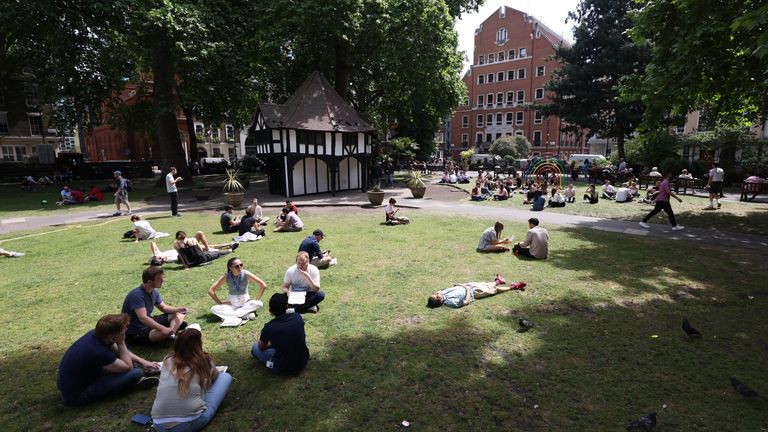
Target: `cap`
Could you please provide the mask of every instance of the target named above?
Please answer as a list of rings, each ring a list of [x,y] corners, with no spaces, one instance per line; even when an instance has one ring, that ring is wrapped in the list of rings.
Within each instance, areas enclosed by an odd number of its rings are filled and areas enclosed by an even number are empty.
[[[121,175],[121,171],[117,170],[118,171],[114,171],[113,174]]]
[[[318,235],[324,237],[326,237],[321,229],[317,229],[313,231],[313,235]]]

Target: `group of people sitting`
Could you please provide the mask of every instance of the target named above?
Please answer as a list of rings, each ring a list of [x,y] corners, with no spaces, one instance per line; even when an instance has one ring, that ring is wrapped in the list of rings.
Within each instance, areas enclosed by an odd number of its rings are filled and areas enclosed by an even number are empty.
[[[251,203],[246,209],[245,214],[241,216],[233,216],[234,209],[231,205],[227,205],[224,212],[220,217],[220,224],[223,232],[232,233],[237,232],[240,237],[249,234],[255,236],[265,236],[265,230],[261,226],[266,226],[270,218],[263,215],[263,209],[258,203],[258,199],[254,198]],[[273,232],[295,232],[302,231],[304,227],[302,220],[298,216],[299,210],[292,200],[286,200],[285,207],[282,208],[280,213],[275,219]]]
[[[587,190],[584,195],[583,200],[591,204],[595,204],[599,202],[600,197],[608,200],[612,200],[618,203],[624,203],[633,201],[635,199],[640,197],[640,193],[639,188],[634,181],[626,182],[622,183],[620,187],[616,188],[612,185],[610,180],[606,180],[601,187],[601,194],[599,197],[594,184],[589,185]]]
[[[478,169],[478,177],[472,190],[469,198],[474,201],[482,201],[490,199],[497,200],[507,200],[513,193],[521,188],[522,184],[522,179],[516,172],[503,178],[497,174],[490,175],[481,169]]]
[[[454,168],[446,168],[439,183],[458,184],[465,184],[470,183],[470,176],[463,170],[458,170]]]
[[[60,192],[61,200],[56,202],[57,206],[70,205],[74,205],[81,204],[87,201],[99,201],[103,200],[103,192],[98,186],[89,186],[90,189],[87,195],[81,191],[76,189],[71,189],[69,186],[65,185]]]

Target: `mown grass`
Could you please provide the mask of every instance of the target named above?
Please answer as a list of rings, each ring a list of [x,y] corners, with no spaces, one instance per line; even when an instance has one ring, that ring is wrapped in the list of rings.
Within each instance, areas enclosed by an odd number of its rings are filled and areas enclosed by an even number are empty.
[[[697,195],[678,194],[683,203],[672,200],[672,207],[679,224],[692,227],[741,232],[753,234],[768,235],[768,203],[760,202],[744,202],[724,200],[722,208],[717,210],[704,210],[709,204],[708,197],[701,194]],[[561,208],[544,208],[545,212],[634,221],[640,221],[647,213],[653,209],[652,205],[638,202],[624,203],[601,199],[597,204],[592,205],[582,200],[587,188],[586,183],[577,183],[574,187],[576,194],[576,202]],[[529,204],[524,205],[525,197],[520,194],[513,194],[508,201],[471,201],[468,195],[465,201],[482,206],[505,207],[520,209],[530,208]],[[666,214],[661,212],[651,223],[669,223]],[[462,184],[457,186],[470,192],[473,185]],[[640,191],[644,196],[645,190]]]
[[[167,303],[192,307],[190,321],[202,323],[205,348],[219,364],[229,365],[236,380],[209,430],[392,430],[406,418],[415,430],[444,431],[487,430],[618,430],[642,412],[658,411],[660,430],[760,430],[767,422],[765,402],[746,400],[732,390],[727,378],[733,375],[768,394],[764,371],[768,355],[768,324],[764,318],[768,297],[764,282],[765,251],[719,248],[572,228],[549,227],[552,253],[547,261],[523,261],[507,255],[481,255],[473,252],[480,232],[494,221],[407,210],[411,225],[392,227],[380,225],[380,210],[353,210],[343,215],[310,208],[301,212],[308,228],[322,227],[327,236],[321,245],[336,254],[340,265],[321,272],[326,298],[318,315],[304,315],[312,359],[304,372],[296,378],[274,377],[248,354],[269,314],[262,311],[256,321],[238,328],[222,329],[207,309],[212,305],[205,290],[224,270],[224,262],[186,271],[168,264],[162,293]],[[104,314],[118,312],[125,294],[139,283],[149,252],[149,244],[122,242],[119,235],[130,225],[125,217],[101,224],[3,242],[1,247],[28,252],[24,259],[0,259],[0,398],[0,423],[5,430],[137,430],[128,422],[133,413],[150,411],[154,390],[136,392],[75,410],[61,405],[55,385],[57,365],[64,350]],[[243,244],[237,252],[248,268],[268,282],[267,297],[277,290],[304,233],[270,234],[259,242]],[[529,289],[484,299],[460,310],[425,308],[428,293],[456,282],[491,279],[499,271],[510,281],[526,280]],[[218,217],[212,213],[185,214],[181,219],[149,217],[154,228],[164,231],[204,229],[215,242],[229,238],[217,233]],[[705,334],[702,340],[687,340],[679,327],[684,315]],[[168,351],[168,346],[135,350],[148,358],[159,359]],[[518,317],[531,319],[537,326],[528,333],[516,333]],[[521,237],[527,227],[520,222],[504,221],[508,233]],[[38,232],[2,235],[1,241]],[[162,249],[170,246],[170,239],[160,239]]]

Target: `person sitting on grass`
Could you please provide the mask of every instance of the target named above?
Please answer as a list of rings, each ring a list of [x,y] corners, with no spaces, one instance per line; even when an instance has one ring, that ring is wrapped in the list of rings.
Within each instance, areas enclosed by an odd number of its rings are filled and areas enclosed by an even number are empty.
[[[633,181],[632,181],[628,183],[628,188],[632,197],[634,198],[638,198],[640,197],[640,193],[639,189],[637,185],[638,184]]]
[[[246,210],[246,214],[248,209],[253,209],[253,216],[258,224],[262,225],[266,225],[270,218],[263,216],[263,210],[259,203],[257,198],[253,198],[251,203]],[[296,210],[296,214],[298,212],[298,208],[294,205],[293,206]]]
[[[497,221],[492,228],[491,226],[482,232],[476,251],[481,253],[494,252],[507,252],[511,249],[503,245],[511,243],[512,239],[510,238],[501,238],[501,233],[503,232],[504,226],[502,223]]]
[[[653,187],[649,187],[647,188],[645,197],[640,201],[647,204],[655,204],[655,200],[656,194],[660,187],[661,181],[657,181]]]
[[[575,191],[572,184],[569,184],[568,187],[565,192],[565,199],[566,203],[574,203],[575,201],[576,192]]]
[[[619,203],[623,203],[630,202],[634,199],[627,183],[623,183],[617,190],[615,196],[615,202]]]
[[[209,310],[223,320],[222,326],[236,326],[256,318],[255,312],[264,306],[261,300],[266,288],[264,281],[252,273],[244,269],[242,261],[235,256],[227,261],[227,272],[212,284],[208,291],[208,295],[217,303]],[[228,289],[228,295],[226,301],[222,302],[216,294],[217,290],[222,287],[226,282]],[[258,284],[259,290],[254,300],[250,298],[248,289],[249,281]]]
[[[156,239],[169,236],[171,234],[156,231],[152,228],[148,221],[142,219],[141,215],[135,214],[131,216],[131,220],[133,223],[133,227],[135,242],[142,240]]]
[[[597,204],[599,200],[598,196],[595,189],[595,185],[594,184],[590,184],[584,196],[583,195],[583,200],[589,202],[589,204]]]
[[[247,233],[250,233],[256,236],[264,236],[266,233],[264,228],[261,228],[261,223],[256,214],[256,207],[250,206],[246,209],[245,217],[239,222],[237,233],[238,232],[240,237]]]
[[[539,227],[539,220],[536,218],[530,218],[528,221],[529,225],[529,229],[524,240],[520,242],[513,247],[513,252],[515,256],[521,256],[530,257],[538,259],[546,259],[548,255],[548,233],[546,229]]]
[[[21,184],[22,190],[31,191],[39,184],[37,181],[35,181],[34,177],[30,175],[31,176],[27,176],[22,180]]]
[[[68,186],[64,186],[60,193],[62,200],[55,203],[59,206],[66,205],[76,205],[81,204],[85,201],[85,197],[81,191],[77,190],[71,190]]]
[[[161,267],[151,266],[142,272],[142,284],[130,291],[124,300],[121,311],[131,318],[125,335],[126,343],[131,344],[144,344],[155,343],[174,338],[177,331],[186,328],[185,318],[188,312],[187,307],[174,307],[164,303],[159,291],[164,282],[164,272]],[[152,316],[153,311],[156,306],[164,314]]]
[[[88,194],[85,198],[85,201],[102,201],[103,199],[103,193],[101,189],[99,187],[91,185],[90,187],[89,185],[89,190]]]
[[[502,181],[498,181],[497,186],[497,193],[495,194],[494,195],[493,199],[499,201],[503,200],[507,200],[509,197],[509,193]]]
[[[285,201],[285,205],[284,207],[289,209],[289,212],[292,212],[298,215],[299,211],[298,207],[295,205],[293,201],[289,199]],[[282,210],[281,212],[276,218],[274,225],[277,226],[281,223],[284,222],[287,216],[287,213],[282,213]]]
[[[22,257],[26,254],[24,253],[10,251],[0,248],[0,256],[9,257]]]
[[[99,319],[94,329],[87,332],[67,349],[60,362],[58,370],[57,386],[64,404],[72,406],[83,406],[100,400],[107,396],[134,388],[140,388],[149,384],[157,383],[156,379],[144,379],[145,371],[150,373],[157,372],[158,364],[146,360],[132,353],[126,346],[125,338],[130,319],[125,313],[106,315]]]
[[[546,202],[544,196],[544,192],[541,190],[536,190],[534,193],[532,202],[531,211],[541,211],[544,209]]]
[[[604,184],[602,186],[602,197],[606,199],[613,200],[615,196],[616,192],[615,188],[611,185],[610,180],[606,180]]]
[[[284,207],[281,212],[281,217],[283,220],[277,223],[277,227],[272,231],[276,232],[297,232],[303,230],[304,224],[295,212],[291,211],[288,207]]]
[[[165,251],[161,251],[155,242],[151,242],[151,248],[152,254],[149,260],[149,265],[154,266],[161,266],[167,262],[178,262],[178,252],[174,249],[169,250]]]
[[[557,208],[558,207],[565,207],[566,204],[565,199],[562,194],[560,194],[557,188],[553,188],[552,190],[552,194],[551,198],[548,203],[548,206]]]
[[[167,355],[163,361],[156,395],[151,412],[154,428],[157,432],[176,431],[196,431],[205,427],[212,419],[227,393],[233,378],[228,373],[218,370],[209,354],[203,350],[201,331],[191,328],[178,335],[174,345],[173,352]]]
[[[179,259],[187,270],[191,266],[197,266],[214,260],[228,254],[240,245],[237,243],[230,243],[210,245],[202,231],[197,231],[194,238],[188,238],[184,231],[177,231],[175,236],[174,247],[179,252]]]
[[[241,216],[233,216],[234,211],[234,207],[231,205],[227,205],[224,208],[224,212],[220,216],[220,224],[222,231],[226,233],[230,233],[239,232],[241,221]]]
[[[389,199],[388,204],[385,208],[385,223],[388,225],[392,225],[409,224],[410,222],[409,217],[399,216],[396,215],[400,208],[395,208],[396,201],[397,200],[393,197]]]
[[[486,197],[481,191],[481,187],[480,182],[476,183],[475,187],[472,188],[470,196],[471,201],[483,201],[487,198]]]
[[[319,303],[323,301],[325,297],[325,293],[320,290],[320,274],[317,267],[309,263],[309,255],[302,251],[297,253],[295,264],[288,268],[285,273],[282,288],[283,292],[287,294],[291,294],[292,299],[289,313],[294,311],[299,313],[308,312],[317,313],[319,310]]]
[[[277,293],[272,295],[269,302],[269,309],[274,318],[264,325],[257,342],[253,344],[251,351],[252,356],[263,363],[275,374],[282,374],[295,375],[302,371],[306,366],[310,357],[309,351],[306,344],[306,336],[304,328],[304,321],[299,314],[288,313],[288,296],[283,293]]]
[[[492,296],[499,293],[514,290],[524,291],[527,284],[524,282],[513,283],[508,286],[504,286],[504,280],[498,273],[495,282],[469,282],[452,286],[435,292],[429,296],[427,303],[427,307],[432,308],[437,308],[444,305],[451,308],[460,308],[469,304],[474,300]]]
[[[300,245],[298,250],[299,252],[304,251],[309,255],[311,264],[321,269],[328,269],[334,258],[330,255],[330,251],[322,251],[320,247],[319,242],[324,239],[324,232],[320,229],[315,229],[312,234],[304,239]]]

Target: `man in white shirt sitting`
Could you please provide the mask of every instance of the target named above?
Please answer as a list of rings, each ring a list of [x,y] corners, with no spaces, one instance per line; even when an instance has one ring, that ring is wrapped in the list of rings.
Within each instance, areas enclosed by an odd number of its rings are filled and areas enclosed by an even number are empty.
[[[284,276],[284,280],[282,286],[283,291],[289,295],[289,306],[293,311],[301,313],[306,312],[311,312],[315,313],[319,311],[319,303],[323,301],[325,296],[324,292],[320,290],[320,274],[317,267],[309,263],[309,257],[307,252],[301,251],[296,255],[296,264],[288,268]]]
[[[615,197],[615,201],[618,203],[631,202],[633,198],[632,193],[628,187],[628,183],[623,183],[616,192]]]
[[[616,192],[615,188],[612,186],[609,180],[606,180],[603,186],[602,187],[602,192],[603,198],[608,199],[614,199]]]

